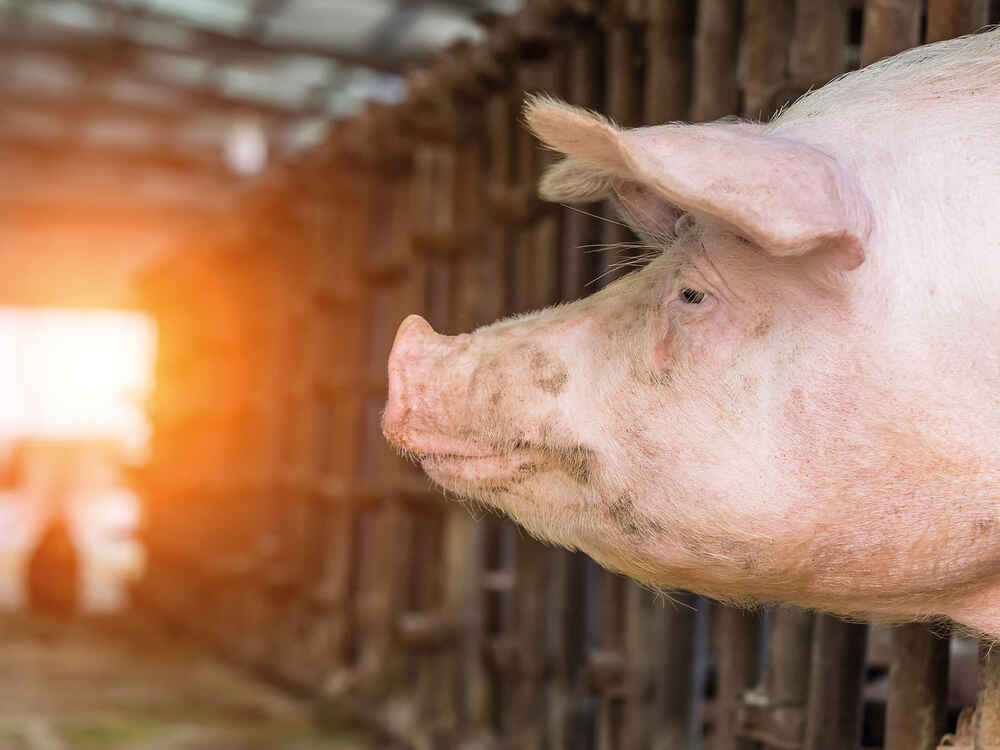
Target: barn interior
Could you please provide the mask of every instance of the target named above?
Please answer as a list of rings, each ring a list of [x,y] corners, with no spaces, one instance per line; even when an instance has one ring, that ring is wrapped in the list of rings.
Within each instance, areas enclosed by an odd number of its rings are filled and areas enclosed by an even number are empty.
[[[543,546],[500,517],[480,517],[447,500],[384,442],[378,425],[387,394],[386,362],[399,321],[417,311],[439,331],[458,334],[502,317],[589,295],[638,263],[630,234],[602,203],[581,211],[541,203],[534,188],[549,156],[519,123],[524,96],[544,91],[634,125],[740,116],[765,120],[786,102],[834,77],[903,50],[1000,23],[997,0],[0,0],[0,750],[440,749],[821,750],[1000,746],[1000,658],[974,639],[926,625],[871,626],[786,607],[741,611],[683,591],[666,599],[601,568],[584,554]]]

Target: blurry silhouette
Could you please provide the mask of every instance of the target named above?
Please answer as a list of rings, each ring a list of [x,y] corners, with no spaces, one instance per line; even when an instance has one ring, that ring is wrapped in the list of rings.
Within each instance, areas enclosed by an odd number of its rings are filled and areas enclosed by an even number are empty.
[[[135,534],[139,521],[139,499],[125,480],[122,449],[115,441],[92,438],[46,439],[24,439],[10,447],[6,464],[0,468],[0,610],[17,610],[27,606],[56,614],[83,613],[110,613],[127,606],[129,585],[140,574],[144,559],[142,547]]]
[[[64,513],[56,512],[28,559],[27,584],[29,605],[32,610],[54,616],[68,617],[77,611],[80,572],[77,551],[71,537],[68,522]]]
[[[44,511],[45,525],[28,559],[26,578],[29,607],[35,611],[58,616],[69,616],[76,612],[77,608],[80,572],[78,556],[67,513],[73,487],[73,468],[69,461],[64,460],[48,464],[48,481],[43,484],[42,495],[39,500]]]

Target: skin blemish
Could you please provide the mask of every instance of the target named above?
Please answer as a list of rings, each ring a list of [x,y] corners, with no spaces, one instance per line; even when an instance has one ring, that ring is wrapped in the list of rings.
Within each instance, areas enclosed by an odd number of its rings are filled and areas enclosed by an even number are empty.
[[[624,492],[608,505],[608,515],[617,528],[622,531],[625,536],[632,538],[639,537],[662,531],[660,524],[653,520],[645,517],[639,512],[631,495]]]
[[[989,535],[994,531],[995,523],[996,523],[994,519],[985,519],[981,518],[976,520],[973,525],[974,531],[974,538],[978,539],[983,536]]]
[[[610,503],[608,507],[608,514],[613,522],[626,536],[633,537],[639,535],[641,531],[640,521],[631,497],[627,494],[622,494]]]
[[[569,374],[565,365],[557,359],[549,355],[540,348],[534,348],[531,355],[530,365],[535,385],[549,395],[555,396],[563,391],[569,379]]]
[[[559,463],[564,472],[578,484],[585,486],[590,484],[596,467],[596,456],[593,450],[582,446],[577,446],[565,451],[561,451],[556,455]]]
[[[773,327],[774,322],[772,313],[769,311],[762,314],[758,320],[751,333],[751,336],[756,339],[762,338],[768,334]]]

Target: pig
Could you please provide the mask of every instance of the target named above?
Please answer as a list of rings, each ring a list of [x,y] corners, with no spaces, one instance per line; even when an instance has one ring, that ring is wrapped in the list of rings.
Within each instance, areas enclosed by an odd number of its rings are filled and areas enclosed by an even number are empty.
[[[585,299],[497,322],[469,334],[443,336],[414,314],[400,324],[388,362],[389,386],[383,435],[450,495],[507,514],[540,540],[587,552],[599,563],[656,588],[692,590],[733,604],[786,603],[877,621],[950,620],[976,632],[1000,637],[1000,32],[995,30],[910,50],[839,78],[792,103],[767,123],[728,121],[624,129],[599,115],[543,96],[527,99],[523,119],[544,144],[563,155],[541,178],[540,193],[551,202],[610,201],[655,256],[648,264]]]

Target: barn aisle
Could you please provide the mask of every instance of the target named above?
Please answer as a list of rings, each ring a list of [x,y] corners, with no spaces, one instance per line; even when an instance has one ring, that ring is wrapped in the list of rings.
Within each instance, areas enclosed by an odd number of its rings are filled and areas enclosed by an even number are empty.
[[[70,622],[34,616],[5,616],[0,619],[0,749],[5,750],[272,750],[361,750],[368,747],[355,733],[322,728],[312,720],[307,705],[218,661],[209,652],[184,638],[167,633],[133,615],[121,618]]]

